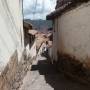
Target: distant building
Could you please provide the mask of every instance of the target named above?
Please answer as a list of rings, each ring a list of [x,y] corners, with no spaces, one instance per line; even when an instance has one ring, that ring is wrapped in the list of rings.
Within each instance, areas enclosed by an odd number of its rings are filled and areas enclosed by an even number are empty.
[[[52,26],[51,28],[48,28],[48,31],[52,31],[53,30]]]
[[[26,48],[29,44],[29,49],[30,49],[34,42],[35,38],[35,34],[31,33],[29,33],[30,31],[34,32],[33,27],[33,25],[29,23],[24,21],[23,27],[24,29],[24,44]]]
[[[56,10],[47,16],[47,19],[53,21],[53,41],[52,54],[52,58],[53,62],[58,62],[60,68],[68,72],[75,74],[75,70],[77,73],[77,74],[84,70],[81,69],[84,68],[89,68],[90,70],[90,41],[89,43],[90,39],[90,0],[57,0]],[[77,69],[78,67],[79,69],[79,70]],[[80,70],[82,71],[79,71]]]
[[[23,26],[24,30],[26,30],[33,29],[33,25],[32,24],[25,21],[23,21]]]

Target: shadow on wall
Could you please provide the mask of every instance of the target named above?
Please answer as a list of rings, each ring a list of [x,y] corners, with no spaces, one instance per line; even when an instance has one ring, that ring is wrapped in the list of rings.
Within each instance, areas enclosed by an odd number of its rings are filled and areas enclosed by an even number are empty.
[[[59,74],[55,67],[55,65],[49,64],[51,63],[47,60],[39,60],[37,65],[32,65],[31,71],[37,71],[41,74],[39,75],[44,75],[46,82],[47,83],[55,90],[90,90],[90,86],[89,88],[85,85],[78,83],[72,80],[68,77],[67,77],[64,75],[60,73]]]

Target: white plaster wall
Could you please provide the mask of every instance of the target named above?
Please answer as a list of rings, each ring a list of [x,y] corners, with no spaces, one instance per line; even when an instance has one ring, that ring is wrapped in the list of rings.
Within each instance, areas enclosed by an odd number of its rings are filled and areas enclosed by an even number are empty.
[[[57,48],[60,53],[64,53],[69,54],[73,56],[76,56],[76,58],[81,60],[81,62],[90,62],[90,2],[86,4],[84,4],[72,10],[65,13],[61,16],[58,19],[58,28],[59,32],[57,33],[53,33],[55,34],[54,37],[55,38],[56,38],[55,35],[58,36],[58,46]],[[56,20],[55,23],[57,23]]]
[[[24,44],[23,41],[23,33],[22,18],[22,0],[0,0],[0,71],[2,71],[9,61],[10,58],[15,51],[16,50],[18,50],[19,57],[18,58],[20,61],[21,54],[23,50],[24,45],[22,44]]]

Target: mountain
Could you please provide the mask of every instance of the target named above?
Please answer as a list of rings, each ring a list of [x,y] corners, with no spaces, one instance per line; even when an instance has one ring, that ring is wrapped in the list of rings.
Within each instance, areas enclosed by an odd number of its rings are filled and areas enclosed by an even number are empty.
[[[25,19],[25,22],[31,23],[34,27],[35,28],[37,28],[38,30],[49,29],[47,28],[52,28],[52,21],[47,20],[43,20],[39,19],[40,20],[35,20]]]

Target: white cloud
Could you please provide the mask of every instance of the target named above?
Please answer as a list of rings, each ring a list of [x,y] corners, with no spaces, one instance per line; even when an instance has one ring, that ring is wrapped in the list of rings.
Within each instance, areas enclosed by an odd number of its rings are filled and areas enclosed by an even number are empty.
[[[54,10],[55,6],[56,0],[37,0],[37,5],[35,7],[35,2],[36,0],[23,0],[23,5],[24,13],[24,17],[27,18],[34,19],[32,18],[37,19],[45,19],[45,16],[49,13]],[[33,15],[34,14],[36,15]]]

